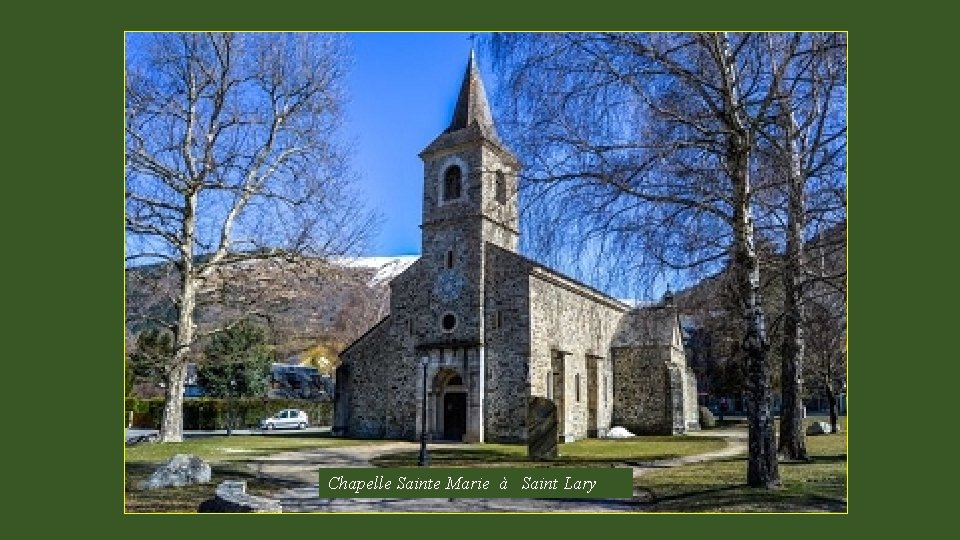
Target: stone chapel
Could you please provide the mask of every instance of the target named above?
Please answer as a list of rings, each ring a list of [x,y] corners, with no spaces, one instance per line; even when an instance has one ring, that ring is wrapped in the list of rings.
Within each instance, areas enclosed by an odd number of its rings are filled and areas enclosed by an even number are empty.
[[[528,397],[537,396],[553,400],[557,408],[559,439],[566,442],[586,437],[600,437],[617,424],[639,434],[673,434],[699,428],[696,381],[686,363],[678,314],[670,302],[638,309],[518,254],[519,217],[517,194],[519,159],[500,141],[472,52],[449,127],[420,153],[424,166],[421,258],[390,282],[390,313],[343,351],[336,375],[334,434],[352,437],[417,439],[424,423],[431,439],[476,442],[526,442]]]

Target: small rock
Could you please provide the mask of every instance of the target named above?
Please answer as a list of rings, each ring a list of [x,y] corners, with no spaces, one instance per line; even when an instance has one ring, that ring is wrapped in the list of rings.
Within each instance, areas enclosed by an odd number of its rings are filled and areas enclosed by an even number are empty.
[[[636,435],[625,428],[621,426],[616,426],[608,430],[604,438],[624,438],[635,437]]]
[[[202,502],[197,510],[202,513],[217,513],[282,512],[282,507],[278,501],[268,498],[251,495],[246,493],[246,481],[227,480],[221,483],[215,491],[215,497]]]
[[[212,473],[210,465],[197,456],[186,454],[177,454],[151,474],[149,478],[139,483],[139,488],[143,490],[158,489],[166,487],[177,487],[210,482]]]
[[[815,435],[828,434],[832,432],[831,426],[826,422],[818,421],[813,423],[807,428],[806,433],[808,435]]]
[[[154,443],[159,442],[159,436],[156,434],[149,434],[145,435],[136,436],[129,438],[126,442],[126,446],[135,446],[139,444],[146,443]]]

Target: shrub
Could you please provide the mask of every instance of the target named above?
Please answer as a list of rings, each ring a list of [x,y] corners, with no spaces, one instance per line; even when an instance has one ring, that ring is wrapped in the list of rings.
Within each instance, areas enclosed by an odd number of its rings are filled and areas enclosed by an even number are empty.
[[[701,428],[713,428],[717,426],[716,420],[713,414],[707,407],[701,406],[699,409],[699,419]]]
[[[308,414],[311,425],[330,425],[332,421],[332,403],[328,401],[318,401],[287,399],[268,399],[246,398],[232,400],[208,398],[185,399],[183,406],[183,427],[187,430],[203,430],[224,429],[232,411],[237,417],[236,428],[257,428],[259,420],[286,408],[302,409]],[[128,398],[125,404],[126,411],[135,411],[133,427],[158,429],[162,419],[163,399],[139,399]]]

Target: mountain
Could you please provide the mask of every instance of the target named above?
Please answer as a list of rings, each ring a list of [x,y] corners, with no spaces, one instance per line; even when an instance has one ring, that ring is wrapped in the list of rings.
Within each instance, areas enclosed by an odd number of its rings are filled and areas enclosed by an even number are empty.
[[[305,362],[332,367],[339,351],[385,316],[388,310],[390,280],[416,261],[418,256],[357,257],[328,260],[315,259],[294,263],[278,258],[265,258],[230,265],[214,275],[203,288],[197,320],[200,331],[216,328],[247,314],[253,314],[269,327],[277,359],[294,363]],[[141,331],[175,319],[174,297],[177,286],[176,274],[169,265],[154,265],[128,268],[126,272],[126,315],[128,346],[135,343],[135,336]]]

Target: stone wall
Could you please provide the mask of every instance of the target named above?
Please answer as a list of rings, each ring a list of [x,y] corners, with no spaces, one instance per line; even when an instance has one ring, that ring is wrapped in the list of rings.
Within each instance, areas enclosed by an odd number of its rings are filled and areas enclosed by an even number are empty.
[[[608,381],[611,377],[610,344],[627,307],[578,283],[541,267],[534,267],[530,270],[529,300],[531,308],[529,377],[531,395],[550,397],[548,378],[553,373],[553,398],[557,405],[561,440],[571,441],[586,437],[592,433],[604,433],[609,429],[613,407],[611,393],[604,382],[602,394],[600,381]],[[590,385],[590,370],[595,370],[596,384]],[[590,414],[591,397],[596,401],[595,414]]]
[[[698,428],[696,392],[696,379],[687,366],[676,311],[671,307],[650,307],[633,310],[623,318],[613,341],[614,403],[613,422],[639,434],[672,434]]]
[[[485,247],[486,272],[485,277],[486,302],[484,308],[486,352],[486,431],[488,440],[503,442],[522,442],[527,440],[527,400],[530,395],[531,384],[528,358],[530,353],[530,313],[528,267],[524,259],[513,253],[488,243]]]
[[[698,387],[696,377],[694,371],[688,367],[685,370],[685,389],[684,387],[685,403],[684,407],[685,415],[685,430],[700,430],[699,418]]]
[[[335,414],[338,422],[343,422],[345,436],[364,438],[414,437],[405,426],[411,425],[412,411],[415,368],[411,359],[403,357],[391,335],[394,328],[394,320],[389,316],[357,341],[341,355],[343,372],[348,376],[346,381],[337,381],[339,388]],[[407,369],[402,368],[408,363]]]
[[[663,356],[664,350],[654,347],[617,347],[612,349],[614,392],[613,425],[622,426],[637,434],[672,434],[672,405],[668,402],[670,381],[666,362]]]

